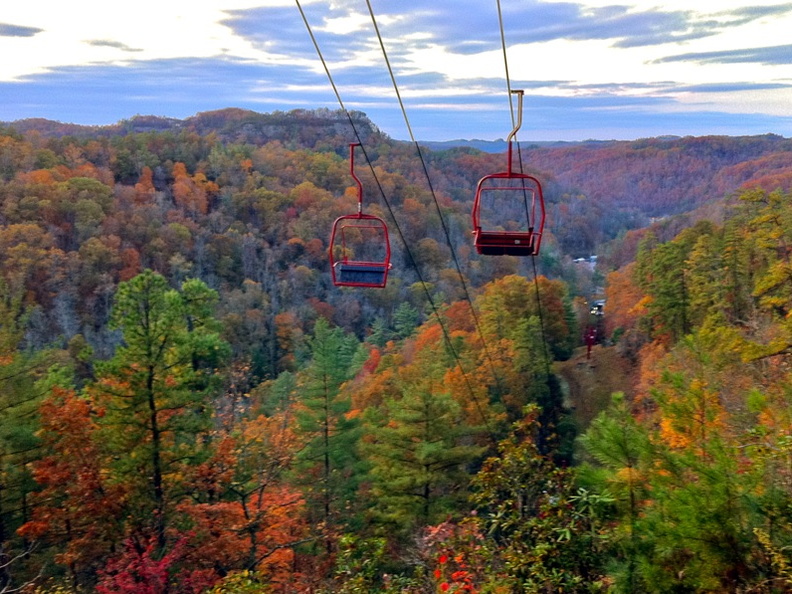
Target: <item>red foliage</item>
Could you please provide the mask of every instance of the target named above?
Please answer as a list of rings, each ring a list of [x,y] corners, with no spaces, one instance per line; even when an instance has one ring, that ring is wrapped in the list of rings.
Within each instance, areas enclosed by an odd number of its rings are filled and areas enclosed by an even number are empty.
[[[199,570],[184,570],[180,572],[174,571],[183,559],[186,549],[187,538],[181,538],[168,553],[161,555],[156,554],[156,541],[155,537],[144,543],[130,537],[124,542],[125,551],[109,562],[100,574],[100,580],[96,587],[96,593],[101,594],[197,594],[211,587],[220,578],[213,571]]]
[[[19,533],[28,538],[38,538],[64,545],[63,552],[56,556],[56,562],[79,569],[92,566],[112,549],[118,531],[117,518],[124,500],[123,486],[109,483],[103,471],[101,450],[95,439],[96,425],[95,416],[101,415],[102,410],[93,410],[89,401],[70,391],[55,387],[40,409],[43,442],[52,453],[34,464],[33,477],[43,487],[37,495],[32,519],[19,528]]]

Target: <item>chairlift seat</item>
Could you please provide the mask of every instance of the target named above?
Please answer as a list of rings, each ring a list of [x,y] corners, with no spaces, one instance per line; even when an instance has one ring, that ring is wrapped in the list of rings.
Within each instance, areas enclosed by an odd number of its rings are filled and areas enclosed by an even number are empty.
[[[340,286],[382,288],[386,286],[388,272],[391,267],[390,259],[391,253],[387,224],[379,217],[364,213],[362,205],[363,197],[362,185],[354,170],[354,158],[356,143],[350,143],[350,173],[356,183],[357,188],[358,206],[357,213],[344,215],[337,218],[333,224],[329,245],[329,259],[333,285]]]
[[[479,180],[474,200],[472,215],[474,246],[479,254],[492,255],[534,256],[539,253],[545,221],[545,207],[541,184],[534,176],[513,170],[513,142],[522,122],[522,109],[524,90],[511,90],[518,96],[517,121],[507,140],[507,170],[485,176]],[[502,216],[512,214],[516,207],[524,212],[524,223],[516,225],[516,231],[510,221],[497,221]]]
[[[488,175],[481,179],[478,184],[472,213],[474,242],[477,254],[488,255],[536,256],[539,252],[545,219],[545,210],[541,185],[534,176],[507,171]],[[526,218],[524,227],[518,231],[507,231],[492,226],[482,228],[482,209],[485,195],[495,197],[506,205],[510,202],[524,203]]]
[[[534,241],[536,237],[533,231],[525,232],[484,232],[480,231],[476,236],[474,242],[478,254],[486,255],[502,255],[525,256],[536,255],[536,253]]]
[[[338,284],[345,286],[378,287],[385,287],[387,279],[388,266],[384,263],[335,262],[334,266],[335,270],[335,277]]]

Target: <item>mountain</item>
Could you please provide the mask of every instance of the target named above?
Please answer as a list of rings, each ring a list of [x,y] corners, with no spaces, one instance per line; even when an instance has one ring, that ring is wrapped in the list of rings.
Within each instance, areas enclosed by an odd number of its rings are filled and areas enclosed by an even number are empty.
[[[437,151],[446,150],[461,147],[474,148],[489,153],[499,153],[504,152],[507,148],[507,143],[504,139],[500,139],[492,141],[487,140],[475,139],[470,140],[464,139],[455,139],[446,141],[420,141],[420,144]],[[589,140],[576,142],[572,141],[544,141],[520,140],[518,145],[522,148],[533,148],[540,147],[544,148],[553,147],[566,147],[584,144],[601,144],[613,141],[603,141]]]
[[[540,178],[545,190],[549,224],[563,251],[577,258],[595,253],[598,247],[630,230],[644,227],[675,216],[699,212],[710,218],[723,210],[724,199],[744,187],[759,186],[769,189],[792,189],[792,140],[768,133],[760,136],[657,137],[630,141],[520,142],[517,163]],[[107,138],[123,149],[115,155],[113,174],[123,183],[136,181],[142,163],[156,164],[151,154],[163,149],[140,151],[140,143],[148,144],[153,136],[162,135],[172,150],[162,161],[184,161],[189,169],[199,168],[199,155],[211,151],[214,144],[245,146],[236,150],[246,152],[274,141],[291,150],[334,152],[345,159],[347,145],[351,138],[349,121],[350,117],[373,161],[390,172],[403,175],[415,184],[426,184],[411,143],[390,139],[363,113],[324,109],[263,113],[234,108],[199,113],[184,119],[138,115],[109,126],[83,126],[40,119],[22,120],[6,124],[22,134],[33,131],[51,140]],[[460,140],[422,142],[432,163],[434,187],[462,204],[471,200],[479,177],[505,169],[505,140]],[[687,221],[674,221],[668,231],[673,236]],[[158,184],[163,184],[168,172],[157,171]],[[176,150],[175,144],[195,145],[188,151]]]
[[[349,119],[353,121],[363,142],[374,135],[383,136],[363,112],[349,111],[349,118],[343,111],[326,109],[306,110],[299,109],[286,112],[261,113],[237,108],[227,108],[219,110],[203,112],[184,119],[147,115],[138,115],[111,125],[99,126],[89,126],[59,122],[40,118],[33,118],[8,122],[0,122],[2,126],[12,128],[21,133],[35,131],[45,137],[58,138],[68,136],[79,138],[112,137],[154,132],[192,132],[201,135],[215,134],[222,142],[234,142],[260,145],[275,140],[311,149],[320,138],[335,137],[340,135],[349,136]]]

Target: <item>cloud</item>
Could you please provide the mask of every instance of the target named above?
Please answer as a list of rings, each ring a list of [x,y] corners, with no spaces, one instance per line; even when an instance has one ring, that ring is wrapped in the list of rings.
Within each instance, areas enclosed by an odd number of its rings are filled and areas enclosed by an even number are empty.
[[[35,27],[31,27],[0,23],[0,37],[31,37],[43,31],[43,29]]]
[[[655,63],[682,62],[696,62],[704,64],[711,64],[718,63],[722,64],[739,63],[757,63],[767,65],[788,65],[792,60],[792,44],[766,47],[728,50],[707,52],[695,52],[666,57],[655,61]]]
[[[680,86],[674,87],[674,92],[711,93],[734,93],[748,91],[760,91],[769,90],[788,89],[792,90],[792,84],[774,83],[731,82],[727,83],[715,83],[694,85]]]
[[[761,18],[774,17],[779,17],[792,12],[792,4],[783,4],[779,5],[753,6],[741,7],[727,13],[720,13],[731,18],[728,22],[728,26],[740,26]]]
[[[91,40],[84,42],[90,45],[98,47],[107,47],[116,48],[126,52],[142,52],[143,50],[139,48],[132,48],[120,42],[109,40]]]
[[[261,48],[294,58],[303,58],[312,59],[316,57],[316,53],[307,31],[296,8],[291,7],[263,7],[245,10],[227,10],[229,17],[221,22],[236,34],[246,39]],[[312,28],[319,22],[319,18],[324,18],[331,13],[323,4],[311,6],[310,17],[315,18],[317,23],[310,22]],[[317,10],[321,14],[316,16]]]
[[[560,39],[573,40],[613,40],[616,47],[631,47],[683,41],[714,35],[721,27],[719,21],[710,18],[704,19],[692,11],[666,11],[655,9],[637,12],[625,5],[614,5],[591,8],[578,2],[514,2],[503,11],[504,34],[508,43],[536,43]],[[452,51],[465,54],[500,48],[500,28],[497,10],[482,11],[481,3],[473,0],[463,0],[454,3],[453,19],[439,10],[426,9],[426,2],[410,1],[398,3],[398,13],[389,14],[386,9],[394,4],[383,6],[383,15],[395,23],[382,28],[390,37],[405,36],[416,31],[426,32],[432,42],[444,44]]]
[[[545,2],[535,1],[509,3],[503,11],[503,26],[507,43],[538,43],[562,39],[579,41],[592,40],[612,40],[615,48],[628,48],[667,44],[705,38],[759,19],[778,16],[792,12],[792,4],[747,7],[711,14],[701,13],[694,10],[636,10],[630,6],[616,4],[593,8],[576,2]],[[439,8],[432,9],[422,0],[404,0],[397,3],[378,2],[375,11],[378,19],[391,21],[379,27],[390,38],[409,38],[414,49],[432,43],[444,45],[450,52],[467,54],[499,49],[501,44],[499,22],[496,9],[483,10],[479,0],[459,0],[454,2],[452,15]],[[424,32],[424,37],[415,40],[415,32]]]
[[[225,58],[193,59],[156,60],[127,66],[67,67],[14,82],[0,82],[0,121],[11,121],[28,117],[42,117],[83,124],[110,124],[137,114],[166,116],[183,119],[198,112],[237,106],[259,112],[338,106],[329,84],[308,68],[290,67],[288,76],[277,66]],[[789,118],[752,114],[728,114],[677,103],[660,85],[601,85],[598,95],[574,96],[526,95],[521,140],[630,139],[668,134],[688,135],[717,134],[742,135],[789,131]],[[444,86],[440,75],[424,74],[406,78],[402,90],[411,126],[418,140],[446,140],[454,138],[505,138],[511,128],[508,103],[500,78],[472,80],[469,84],[470,95]],[[338,77],[338,84],[347,109],[364,111],[377,126],[396,139],[408,138],[405,122],[388,80],[377,78],[381,93],[368,89],[368,81],[359,80],[367,71],[352,69]],[[704,93],[748,88],[737,84],[731,88],[707,85],[689,90]],[[572,81],[545,81],[532,86],[554,85],[564,89],[576,89]],[[657,91],[651,96],[637,94],[643,91]],[[622,95],[625,90],[636,95]]]
[[[0,95],[5,99],[0,106],[0,120],[8,121],[28,117],[43,117],[83,124],[108,124],[139,113],[184,118],[197,112],[234,106],[266,111],[277,109],[309,108],[332,104],[332,93],[328,87],[311,89],[317,77],[303,69],[291,69],[288,79],[277,66],[221,58],[207,59],[189,58],[138,62],[123,66],[86,66],[58,68],[46,73],[28,76],[20,81],[0,82]],[[290,90],[291,85],[305,85],[305,89],[298,92]]]

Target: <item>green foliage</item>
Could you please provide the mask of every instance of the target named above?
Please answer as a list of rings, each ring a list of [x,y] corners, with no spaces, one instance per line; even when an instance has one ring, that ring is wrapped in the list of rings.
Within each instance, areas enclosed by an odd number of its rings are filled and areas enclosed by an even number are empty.
[[[408,302],[404,302],[399,305],[394,314],[394,320],[393,324],[396,337],[401,339],[409,337],[415,330],[420,321],[420,312]]]
[[[367,594],[373,592],[382,591],[382,579],[383,569],[387,567],[386,544],[386,539],[382,538],[363,539],[350,534],[345,534],[339,539],[333,579],[335,584],[327,591],[342,594]]]
[[[21,297],[15,297],[4,282],[0,281],[0,495],[0,591],[14,589],[32,575],[25,570],[30,544],[14,533],[28,518],[30,496],[37,489],[31,474],[31,464],[38,456],[40,447],[39,428],[36,412],[50,386],[70,382],[71,378],[65,367],[55,364],[55,353],[51,351],[36,352],[18,349],[23,337],[26,317]]]
[[[371,464],[372,490],[374,497],[373,510],[380,522],[401,533],[408,533],[416,527],[437,522],[460,504],[462,490],[467,482],[466,466],[479,456],[484,448],[469,444],[469,438],[478,431],[463,424],[459,405],[429,377],[403,386],[399,397],[386,399],[381,410],[367,412],[368,432],[364,450]]]
[[[536,444],[536,408],[528,408],[525,420],[515,425],[513,434],[500,443],[498,457],[489,458],[473,480],[473,502],[479,511],[475,523],[488,539],[488,546],[493,547],[493,573],[507,575],[513,592],[540,592],[557,590],[573,592],[591,592],[601,588],[601,566],[603,562],[602,511],[612,500],[607,494],[592,493],[584,489],[574,490],[572,475],[569,471],[556,467],[549,458],[541,455]]]
[[[233,572],[227,576],[218,584],[209,590],[207,594],[269,594],[273,589],[265,583],[254,572],[246,571]]]
[[[353,376],[362,363],[365,350],[355,337],[344,333],[340,328],[331,328],[327,321],[320,318],[314,328],[314,333],[308,342],[311,354],[310,364],[298,376],[298,396],[297,429],[305,444],[299,455],[297,470],[300,480],[308,489],[310,502],[318,522],[342,524],[350,518],[344,519],[341,514],[352,502],[357,480],[356,472],[358,463],[355,444],[359,436],[359,421],[348,417],[351,407],[349,395],[341,390],[342,385]]]
[[[196,464],[202,457],[201,436],[210,430],[210,412],[206,398],[217,386],[217,369],[228,350],[219,336],[211,313],[217,295],[200,281],[190,280],[183,283],[181,291],[171,290],[162,276],[149,270],[119,286],[111,318],[112,327],[121,330],[124,342],[111,360],[99,366],[97,383],[91,389],[99,405],[108,408],[102,422],[108,447],[118,455],[114,470],[117,478],[135,486],[130,502],[130,511],[144,526],[153,520],[160,548],[164,547],[166,526],[172,512],[167,503],[172,491],[181,488],[179,477],[184,464]]]

